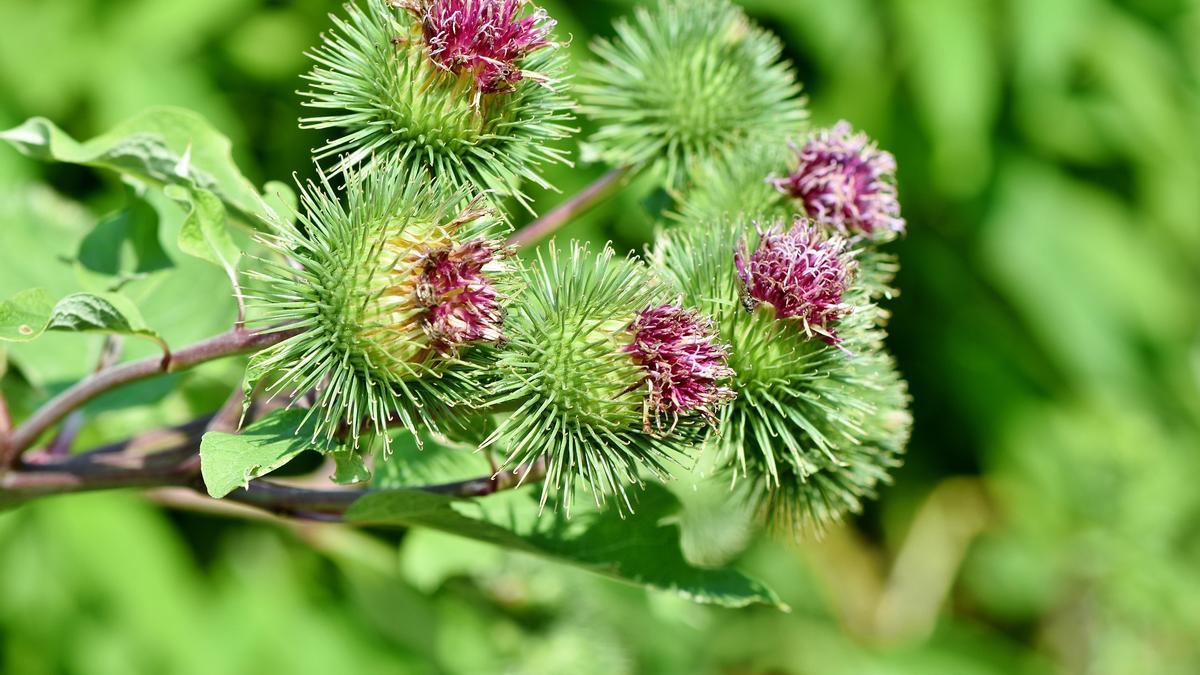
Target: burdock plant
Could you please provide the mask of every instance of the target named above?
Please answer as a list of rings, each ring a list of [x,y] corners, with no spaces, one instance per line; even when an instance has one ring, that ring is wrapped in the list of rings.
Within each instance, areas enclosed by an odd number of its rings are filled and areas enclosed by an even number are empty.
[[[656,0],[651,8],[637,8],[633,21],[617,21],[615,39],[598,39],[593,48],[599,60],[584,67],[585,81],[581,88],[584,112],[602,126],[588,141],[599,157],[610,164],[646,167],[662,173],[668,186],[679,186],[698,162],[709,160],[730,161],[757,146],[779,146],[802,128],[806,115],[797,80],[789,64],[781,60],[782,45],[776,37],[751,22],[740,8],[727,0]]]
[[[350,170],[340,195],[326,177],[301,189],[301,210],[294,221],[277,217],[264,241],[277,256],[264,260],[255,275],[264,282],[261,321],[296,333],[255,355],[250,364],[250,389],[263,382],[265,391],[295,395],[313,392],[314,438],[332,439],[341,432],[357,447],[361,428],[387,440],[386,426],[394,422],[419,435],[422,430],[434,430],[478,399],[480,371],[488,366],[487,352],[502,341],[503,306],[512,296],[514,265],[503,239],[507,230],[493,212],[419,171],[379,167],[365,174]]]
[[[715,317],[721,338],[734,346],[730,362],[737,399],[722,410],[720,422],[710,431],[707,446],[716,454],[713,463],[757,503],[764,516],[788,529],[801,524],[817,530],[857,509],[898,464],[910,425],[905,387],[882,344],[887,313],[872,301],[874,291],[855,277],[855,255],[844,238],[819,224],[802,218],[790,223],[755,223],[724,220],[677,228],[662,236],[653,254],[656,268],[676,282],[688,304]]]
[[[861,508],[900,461],[910,425],[906,387],[883,343],[896,263],[880,247],[903,231],[893,157],[844,124],[810,133],[799,86],[777,40],[727,0],[655,0],[594,45],[595,60],[583,66],[582,110],[595,130],[581,154],[611,165],[595,184],[513,233],[512,198],[528,208],[545,164],[569,160],[571,70],[551,16],[526,0],[369,0],[345,9],[312,52],[301,126],[327,132],[294,207],[285,187],[259,193],[233,168],[225,141],[191,113],[155,110],[88,144],[70,147],[47,121],[36,119],[2,137],[30,155],[118,170],[131,185],[128,208],[105,222],[104,233],[128,232],[132,248],[146,255],[143,231],[158,224],[152,204],[186,209],[173,255],[193,255],[224,267],[239,314],[229,331],[188,347],[173,349],[124,289],[163,268],[144,265],[104,281],[104,289],[56,298],[33,288],[0,305],[0,340],[14,343],[11,373],[22,369],[20,345],[50,330],[110,334],[99,369],[50,400],[24,400],[14,428],[0,404],[0,506],[55,493],[125,486],[183,486],[291,518],[439,529],[583,565],[597,572],[733,606],[775,600],[767,589],[731,570],[701,570],[686,563],[671,514],[680,506],[660,484],[685,474],[731,484],[730,501],[750,499],[767,522],[790,532],[821,528]],[[250,359],[224,405],[166,433],[159,430],[73,457],[65,454],[88,415],[83,404],[118,387],[238,354]],[[524,250],[617,191],[636,170],[658,189],[663,224],[645,258],[575,241]],[[116,334],[150,338],[164,350],[145,360],[115,364]],[[297,481],[269,473],[313,471],[307,450],[330,455],[338,467]],[[108,238],[81,242],[81,270]],[[175,444],[159,453],[141,451],[164,438]],[[219,315],[219,310],[188,306],[191,317]],[[194,390],[184,401],[208,401]]]
[[[425,167],[433,176],[459,186],[525,200],[523,182],[549,188],[540,171],[542,164],[567,161],[567,152],[551,143],[570,135],[573,103],[566,95],[565,60],[551,34],[555,22],[524,0],[366,0],[365,6],[346,4],[346,18],[334,17],[334,27],[309,54],[316,64],[305,77],[310,87],[302,92],[313,114],[301,120],[301,127],[328,131],[330,137],[314,156],[338,170],[370,160],[412,168]]]
[[[625,487],[640,484],[642,470],[659,479],[666,478],[666,463],[681,461],[693,447],[695,421],[710,417],[714,408],[732,395],[722,384],[731,372],[724,366],[725,354],[707,320],[670,304],[670,291],[637,259],[618,259],[609,247],[597,255],[578,244],[562,254],[553,246],[526,274],[526,288],[508,323],[508,344],[497,365],[500,379],[495,388],[496,403],[512,402],[520,407],[503,421],[485,445],[500,443],[509,456],[505,463],[528,468],[543,462],[547,478],[542,493],[542,504],[555,493],[569,510],[575,484],[581,481],[601,502],[605,495],[617,494],[621,508],[634,508]]]

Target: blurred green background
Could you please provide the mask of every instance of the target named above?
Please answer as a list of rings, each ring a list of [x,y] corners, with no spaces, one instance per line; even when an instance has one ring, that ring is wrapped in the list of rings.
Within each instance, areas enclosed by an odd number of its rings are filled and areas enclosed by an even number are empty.
[[[404,535],[401,546],[365,534],[315,527],[284,528],[163,509],[133,494],[88,495],[43,502],[0,517],[0,673],[49,673],[766,673],[967,675],[977,673],[1200,673],[1200,294],[1200,1],[1181,0],[744,0],[749,12],[784,38],[809,93],[816,124],[847,118],[897,154],[909,236],[894,247],[904,265],[890,343],[911,383],[917,427],[905,466],[866,514],[817,542],[756,541],[740,563],[775,586],[794,611],[711,609],[427,532]],[[258,183],[308,173],[308,151],[321,137],[297,130],[299,74],[334,1],[212,0],[0,0],[0,127],[42,114],[84,139],[149,105],[170,103],[199,110],[233,139],[244,172]],[[6,293],[34,284],[20,264],[23,241],[68,242],[115,198],[119,186],[91,171],[39,164],[0,148],[0,285]],[[640,249],[652,231],[643,198],[633,191],[570,228],[568,234]],[[546,0],[577,57],[633,2]],[[600,166],[552,176],[567,194],[600,173]],[[193,405],[216,396],[201,374],[189,390]],[[46,367],[47,386],[67,372],[62,355]]]

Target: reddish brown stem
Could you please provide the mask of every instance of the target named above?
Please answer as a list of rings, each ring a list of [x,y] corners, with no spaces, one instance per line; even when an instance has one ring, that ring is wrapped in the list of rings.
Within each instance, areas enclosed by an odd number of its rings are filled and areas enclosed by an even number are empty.
[[[235,355],[257,351],[277,343],[295,334],[294,331],[280,330],[261,332],[251,332],[236,329],[175,352],[167,360],[157,356],[107,369],[94,374],[71,387],[45,405],[13,431],[6,447],[1,448],[0,466],[10,466],[16,457],[33,445],[48,430],[73,411],[99,396],[122,386],[163,374],[187,369],[206,362]]]
[[[15,506],[34,499],[57,495],[125,488],[187,487],[203,496],[204,487],[200,477],[199,443],[213,417],[205,417],[176,428],[148,432],[128,440],[64,459],[35,452],[23,463],[0,478],[0,507]],[[308,520],[337,520],[354,501],[366,494],[368,490],[338,489],[319,489],[281,484],[259,479],[229,494],[224,501],[251,506],[270,513]],[[479,497],[519,486],[521,476],[512,471],[502,471],[492,476],[438,485],[414,486],[409,489],[463,497]],[[525,480],[536,480],[543,472],[540,465],[533,468]],[[146,450],[169,444],[167,449],[147,454]]]
[[[11,433],[13,429],[11,415],[8,407],[6,397],[0,389],[0,446],[3,446]]]
[[[0,390],[0,461],[7,457],[11,454],[9,450],[11,443],[11,437],[13,428],[11,415],[8,407],[6,398],[1,388]],[[2,471],[4,464],[0,463],[0,471]]]
[[[509,244],[521,248],[527,247],[547,236],[573,220],[584,214],[616,193],[623,181],[631,171],[627,166],[610,170],[578,194],[515,233],[509,239]]]

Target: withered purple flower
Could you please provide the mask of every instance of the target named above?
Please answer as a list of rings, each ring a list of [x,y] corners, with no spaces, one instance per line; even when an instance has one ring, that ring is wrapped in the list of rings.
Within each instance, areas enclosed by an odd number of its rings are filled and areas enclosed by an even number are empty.
[[[839,340],[835,331],[835,324],[851,310],[842,300],[855,268],[854,256],[847,251],[848,239],[838,234],[826,234],[812,221],[800,217],[787,232],[778,223],[764,231],[759,228],[759,243],[753,254],[748,254],[744,240],[735,252],[735,264],[743,286],[743,295],[748,308],[753,309],[761,303],[770,303],[779,319],[798,319],[808,335],[816,334],[830,344],[838,344]]]
[[[485,239],[474,240],[433,251],[424,256],[422,269],[415,285],[416,303],[424,309],[423,324],[438,351],[447,352],[467,343],[478,342],[500,342],[502,338],[503,311],[500,294],[485,272],[500,260],[501,252],[495,243]]]
[[[549,33],[557,23],[539,8],[530,13],[522,13],[529,0],[401,0],[400,5],[414,14],[420,22],[431,59],[441,68],[456,74],[469,73],[474,76],[477,90],[483,94],[510,92],[527,74],[516,63],[536,50],[550,45]]]
[[[711,422],[715,422],[714,408],[735,397],[733,390],[719,383],[735,375],[727,363],[730,348],[718,341],[713,321],[697,312],[674,305],[662,305],[641,310],[627,329],[634,338],[625,349],[646,374],[642,385],[649,388],[645,426],[648,434],[651,429],[651,415],[660,429],[664,417],[670,418],[673,424],[683,415],[695,412]]]
[[[901,216],[895,179],[896,163],[893,155],[880,149],[863,133],[855,133],[848,122],[841,121],[832,128],[819,131],[804,145],[795,149],[800,160],[797,167],[789,176],[772,181],[776,188],[801,202],[808,216],[833,227],[844,234],[874,237],[889,233],[903,233],[906,223]]]

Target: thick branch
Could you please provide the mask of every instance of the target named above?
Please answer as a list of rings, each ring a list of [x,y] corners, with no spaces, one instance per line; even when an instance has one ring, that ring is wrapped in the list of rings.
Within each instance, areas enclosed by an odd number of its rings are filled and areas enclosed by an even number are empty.
[[[63,460],[55,460],[40,453],[31,456],[37,463],[28,462],[0,477],[0,507],[11,506],[46,496],[124,488],[187,487],[203,495],[204,487],[199,475],[199,441],[212,418],[204,418],[171,430],[159,430]],[[224,501],[251,506],[274,514],[312,520],[336,520],[356,500],[369,492],[361,489],[319,489],[281,484],[259,479],[225,497]],[[522,482],[520,473],[502,471],[493,476],[437,485],[414,486],[409,489],[463,497],[477,497],[516,487]],[[525,480],[539,480],[544,470],[536,464]],[[169,441],[175,443],[165,450],[144,455],[148,447],[160,446]]]
[[[275,514],[317,520],[327,520],[331,517],[339,517],[357,500],[371,491],[360,489],[317,489],[285,485],[265,480],[255,480],[227,495],[224,500],[257,507]],[[521,484],[520,475],[511,471],[502,471],[493,476],[435,485],[413,486],[406,489],[460,497],[479,497],[514,488]],[[536,467],[531,473],[531,477],[543,475]]]
[[[224,500],[257,507],[275,514],[317,520],[327,520],[331,517],[340,517],[356,500],[369,493],[369,490],[353,489],[317,489],[279,484],[265,480],[255,480],[227,495]],[[544,466],[539,462],[533,466],[525,480],[516,471],[501,471],[492,476],[435,485],[413,486],[406,489],[460,497],[481,497],[517,487],[528,480],[540,480],[544,475]]]
[[[10,455],[9,448],[11,444],[12,424],[12,420],[10,412],[8,408],[7,401],[2,389],[0,389],[0,461]],[[0,463],[0,468],[4,465]]]
[[[631,171],[629,166],[610,170],[581,192],[512,235],[508,243],[521,248],[526,247],[547,236],[576,218],[584,214],[616,193],[622,182]]]
[[[317,489],[288,486],[260,479],[250,482],[248,486],[235,490],[223,499],[233,502],[253,506],[280,515],[298,516],[302,517],[306,514],[340,515],[346,511],[352,503],[365,494],[366,490],[350,489]]]
[[[277,343],[295,334],[294,331],[249,332],[235,329],[173,353],[167,359],[153,357],[104,370],[85,379],[67,390],[41,408],[13,432],[6,447],[0,449],[4,454],[0,458],[0,466],[10,466],[15,457],[33,445],[43,433],[70,413],[97,397],[119,387],[163,374],[187,369],[209,361],[259,350]]]
[[[189,486],[199,469],[198,439],[189,439],[184,443],[165,451],[148,454],[131,454],[124,452],[93,452],[75,456],[63,461],[30,464],[6,473],[0,480],[0,506],[17,504],[46,496],[132,487]]]
[[[5,395],[0,390],[0,444],[12,433],[12,420]]]

